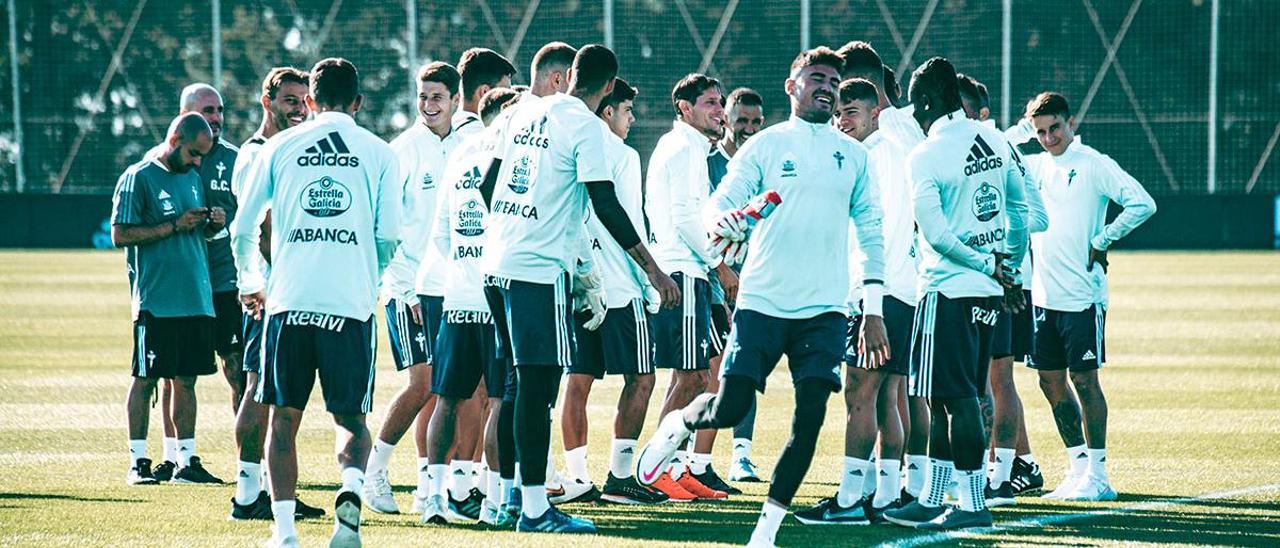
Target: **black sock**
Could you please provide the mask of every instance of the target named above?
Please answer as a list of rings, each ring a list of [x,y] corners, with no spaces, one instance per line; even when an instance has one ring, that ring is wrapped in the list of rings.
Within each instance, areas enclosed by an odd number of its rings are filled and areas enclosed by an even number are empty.
[[[522,485],[545,485],[545,479],[551,427],[550,407],[555,398],[563,372],[563,368],[556,366],[522,366],[517,368],[517,389],[514,419],[514,438],[516,449],[516,458],[519,462]]]
[[[499,411],[498,436],[499,467],[500,477],[506,480],[513,480],[515,476],[516,450],[514,435],[514,402],[508,402],[504,401]]]
[[[781,454],[775,469],[768,494],[769,498],[785,506],[789,505],[802,482],[812,461],[821,427],[823,423],[827,401],[831,393],[831,385],[825,381],[814,379],[801,379],[796,385],[796,407],[791,430],[791,436]]]

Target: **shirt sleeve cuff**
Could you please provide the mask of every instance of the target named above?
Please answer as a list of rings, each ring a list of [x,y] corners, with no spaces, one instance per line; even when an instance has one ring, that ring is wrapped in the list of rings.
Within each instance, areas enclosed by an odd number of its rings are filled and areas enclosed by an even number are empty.
[[[879,283],[868,283],[863,286],[862,309],[862,314],[868,316],[878,316],[883,317],[883,285]]]
[[[1091,239],[1091,244],[1094,249],[1101,251],[1105,251],[1108,249],[1111,242],[1105,237],[1104,233],[1100,233]]]
[[[247,295],[260,292],[265,290],[265,282],[263,278],[260,274],[252,273],[243,273],[237,286],[242,295]]]

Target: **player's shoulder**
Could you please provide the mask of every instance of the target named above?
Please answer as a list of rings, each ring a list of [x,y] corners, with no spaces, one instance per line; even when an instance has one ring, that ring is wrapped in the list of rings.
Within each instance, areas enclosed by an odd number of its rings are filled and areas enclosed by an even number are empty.
[[[138,179],[145,179],[152,174],[151,171],[161,169],[156,163],[155,159],[148,153],[141,159],[127,166],[123,171],[118,179],[117,184],[120,190],[127,191],[132,189]]]
[[[224,153],[228,153],[232,155],[238,154],[240,150],[240,147],[220,138],[218,142],[218,147],[222,149]]]

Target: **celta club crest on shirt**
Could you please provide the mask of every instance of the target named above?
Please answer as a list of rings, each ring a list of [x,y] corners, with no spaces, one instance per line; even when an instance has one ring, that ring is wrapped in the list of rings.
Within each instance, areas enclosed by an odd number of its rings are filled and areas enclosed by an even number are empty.
[[[986,222],[997,216],[1001,210],[1002,195],[998,189],[992,185],[984,182],[974,193],[972,206],[975,217],[980,221]]]
[[[797,176],[797,164],[795,158],[791,153],[785,153],[782,158],[780,177],[784,178]]]
[[[1071,169],[1068,174],[1067,185],[1069,187],[1077,173],[1075,169]]]
[[[484,232],[484,211],[483,206],[479,201],[472,199],[461,205],[460,209],[457,213],[455,231],[461,235],[470,237],[481,236]]]
[[[533,173],[534,163],[530,156],[524,155],[517,159],[511,173],[511,179],[508,184],[509,188],[514,192],[518,194],[523,194],[527,192],[533,183],[534,175]]]
[[[346,186],[330,177],[326,176],[310,183],[303,188],[300,198],[302,210],[315,217],[332,217],[340,215],[348,210],[351,204],[351,193]]]
[[[435,187],[433,178],[429,172],[423,174],[421,181],[421,190],[429,190]]]
[[[175,207],[173,203],[171,195],[162,189],[158,194],[157,198],[160,202],[161,209],[164,214],[168,214],[175,211]]]

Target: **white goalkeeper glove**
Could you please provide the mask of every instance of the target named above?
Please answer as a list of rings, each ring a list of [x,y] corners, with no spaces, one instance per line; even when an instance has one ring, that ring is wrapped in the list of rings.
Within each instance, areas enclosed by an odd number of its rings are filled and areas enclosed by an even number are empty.
[[[603,323],[607,311],[605,291],[599,273],[593,268],[591,263],[584,263],[580,262],[575,270],[573,293],[576,311],[591,311],[592,317],[583,325],[587,330],[594,331]]]

